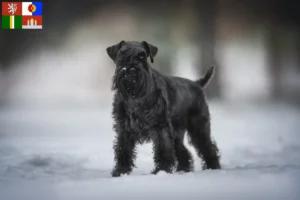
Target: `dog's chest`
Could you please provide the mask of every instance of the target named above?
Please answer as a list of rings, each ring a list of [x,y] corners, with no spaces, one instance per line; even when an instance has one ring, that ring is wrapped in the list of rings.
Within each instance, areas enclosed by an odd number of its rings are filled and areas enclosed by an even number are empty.
[[[126,110],[130,120],[130,125],[131,129],[138,133],[143,135],[146,136],[148,135],[150,129],[154,127],[158,124],[158,120],[157,120],[163,113],[163,106],[159,100],[160,99],[144,99],[146,100],[137,102],[133,100],[132,101],[128,101],[127,108]]]

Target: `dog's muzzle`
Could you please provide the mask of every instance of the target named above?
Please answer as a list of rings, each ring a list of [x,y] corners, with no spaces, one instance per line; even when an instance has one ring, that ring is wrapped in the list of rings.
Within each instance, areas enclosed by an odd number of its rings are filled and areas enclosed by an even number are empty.
[[[122,70],[123,73],[128,74],[136,74],[137,72],[136,68],[134,67],[123,67]]]
[[[125,73],[130,74],[135,74],[137,71],[135,67],[127,67],[129,68],[124,67],[123,69],[122,67],[122,71],[125,71]]]
[[[122,79],[126,80],[130,82],[133,81],[131,82],[136,82],[137,80],[137,75],[138,77],[137,70],[135,67],[123,67],[121,71],[122,75]]]
[[[121,74],[122,80],[122,86],[126,92],[126,93],[130,95],[134,95],[138,87],[138,70],[134,67],[123,67],[121,71],[122,75]]]

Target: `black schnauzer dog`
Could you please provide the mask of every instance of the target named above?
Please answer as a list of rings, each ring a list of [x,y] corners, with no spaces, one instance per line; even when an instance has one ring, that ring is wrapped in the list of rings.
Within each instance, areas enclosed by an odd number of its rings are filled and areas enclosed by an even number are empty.
[[[193,170],[193,160],[191,154],[184,145],[183,141],[185,132],[187,130],[191,143],[197,151],[198,155],[203,161],[203,169],[220,169],[219,155],[217,146],[211,137],[210,128],[210,116],[203,89],[208,83],[214,72],[214,67],[210,68],[202,78],[196,81],[192,81],[184,78],[167,76],[163,75],[156,70],[150,67],[147,58],[149,57],[153,64],[153,59],[158,52],[158,48],[146,42],[129,42],[121,41],[121,42],[106,49],[107,53],[114,62],[116,66],[112,89],[115,90],[113,105],[114,130],[116,131],[116,139],[114,145],[115,157],[116,165],[112,172],[112,176],[116,177],[125,174],[129,174],[135,166],[136,151],[135,148],[137,144],[152,141],[153,145],[155,167],[152,173],[155,174],[162,170],[168,173],[172,173],[175,169],[179,171],[189,172]]]

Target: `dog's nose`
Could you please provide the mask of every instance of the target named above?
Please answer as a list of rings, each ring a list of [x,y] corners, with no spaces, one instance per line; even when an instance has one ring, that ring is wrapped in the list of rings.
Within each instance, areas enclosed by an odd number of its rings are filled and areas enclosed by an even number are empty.
[[[132,67],[133,68],[130,68],[128,72],[131,73],[131,74],[136,73],[136,69]]]

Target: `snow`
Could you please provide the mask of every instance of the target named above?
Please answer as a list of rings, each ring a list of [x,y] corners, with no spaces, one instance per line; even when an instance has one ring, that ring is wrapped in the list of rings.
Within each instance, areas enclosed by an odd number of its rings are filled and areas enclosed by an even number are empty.
[[[162,172],[157,175],[148,175],[153,167],[151,144],[146,144],[138,147],[137,167],[131,175],[118,178],[110,178],[110,172],[114,164],[112,145],[114,134],[112,130],[111,107],[103,108],[94,107],[78,109],[4,108],[0,111],[0,199],[7,200],[50,200],[59,199],[66,200],[87,199],[91,200],[126,198],[131,199],[250,199],[295,200],[300,198],[300,139],[299,128],[300,110],[293,106],[281,104],[226,104],[218,102],[210,102],[213,135],[218,144],[222,154],[221,162],[224,169],[215,171],[209,170],[201,171],[200,161],[195,155],[194,149],[189,146],[195,158],[195,172],[168,174]]]

